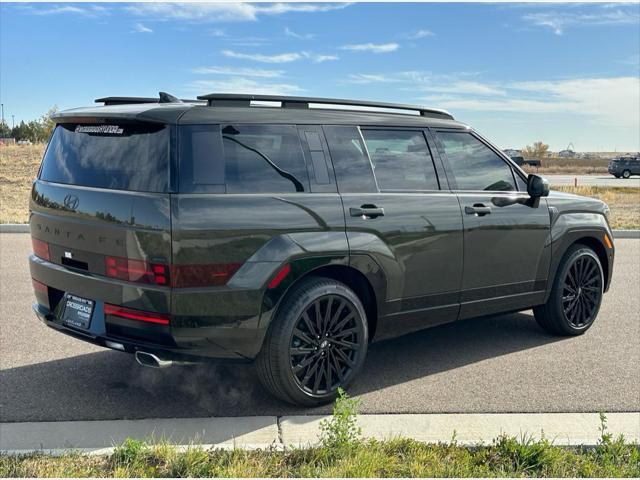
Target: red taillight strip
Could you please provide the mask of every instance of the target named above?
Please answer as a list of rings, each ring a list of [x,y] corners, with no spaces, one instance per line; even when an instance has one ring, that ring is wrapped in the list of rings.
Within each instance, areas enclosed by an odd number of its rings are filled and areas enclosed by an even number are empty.
[[[291,271],[291,268],[289,264],[285,264],[279,271],[273,279],[269,282],[268,287],[269,289],[273,289],[277,287]]]
[[[37,239],[38,238],[31,237],[33,251],[35,255],[45,260],[50,260],[49,246],[47,242]]]
[[[104,306],[104,311],[105,315],[111,315],[134,320],[164,325],[169,325],[171,316],[162,314],[127,308],[105,303]]]
[[[32,278],[32,284],[35,291],[38,292],[48,295],[48,286]]]
[[[169,266],[157,263],[149,263],[142,260],[137,260],[120,257],[107,256],[105,259],[105,267],[106,275],[110,277],[133,282],[153,284],[165,286],[169,286]]]
[[[227,264],[210,264],[172,265],[171,270],[171,276],[173,280],[173,285],[178,288],[194,287],[215,286],[225,285],[228,281],[243,264],[238,263],[231,263]]]

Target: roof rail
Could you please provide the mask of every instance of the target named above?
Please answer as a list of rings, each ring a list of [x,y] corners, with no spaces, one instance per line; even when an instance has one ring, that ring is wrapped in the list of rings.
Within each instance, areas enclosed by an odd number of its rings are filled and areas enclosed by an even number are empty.
[[[282,108],[290,108],[303,109],[310,108],[310,104],[362,107],[384,109],[401,110],[418,112],[422,116],[451,119],[455,119],[450,113],[444,110],[428,108],[416,105],[399,104],[380,102],[324,98],[289,96],[268,95],[250,94],[222,94],[215,93],[211,94],[198,96],[198,100],[206,100],[209,106],[232,107],[250,107],[252,101],[280,102]]]
[[[141,104],[164,103],[195,103],[204,104],[204,101],[193,99],[180,99],[170,100],[175,97],[160,91],[159,97],[126,97],[122,96],[120,97],[116,96],[99,98],[94,101],[97,103],[102,103],[106,106],[111,105]]]

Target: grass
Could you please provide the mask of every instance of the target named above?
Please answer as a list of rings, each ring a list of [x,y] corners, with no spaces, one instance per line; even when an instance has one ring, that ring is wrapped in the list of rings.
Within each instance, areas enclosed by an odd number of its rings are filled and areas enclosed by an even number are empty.
[[[524,165],[523,169],[529,173],[550,174],[607,174],[607,167],[610,160],[607,158],[595,158],[583,159],[569,158],[551,157],[542,160],[542,166],[538,168]]]
[[[611,212],[609,220],[612,229],[640,229],[640,189],[632,187],[608,187],[586,186],[572,187],[574,186],[551,186],[554,190],[572,193],[579,195],[597,198],[603,201],[609,205]]]
[[[501,436],[489,445],[472,448],[459,445],[454,440],[448,443],[428,444],[406,439],[383,441],[362,439],[356,416],[357,403],[341,391],[332,417],[321,425],[320,444],[316,447],[279,450],[205,449],[196,445],[180,450],[165,442],[150,443],[129,439],[115,449],[111,455],[88,456],[72,452],[56,457],[40,453],[17,456],[0,455],[0,477],[281,477],[577,477],[640,477],[640,446],[626,442],[622,437],[615,439],[607,432],[605,416],[601,414],[601,438],[596,448],[560,447],[545,439],[537,440],[524,436],[518,438]]]
[[[0,223],[26,223],[28,219],[29,194],[32,181],[36,177],[44,149],[44,145],[15,145],[11,146],[0,146]]]

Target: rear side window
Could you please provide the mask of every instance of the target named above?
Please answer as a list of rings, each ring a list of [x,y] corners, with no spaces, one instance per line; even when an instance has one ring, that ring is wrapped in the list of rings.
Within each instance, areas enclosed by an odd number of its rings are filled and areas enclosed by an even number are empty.
[[[445,132],[439,131],[437,135],[442,144],[459,190],[506,191],[516,190],[513,174],[510,166],[486,145],[469,133],[465,132]]]
[[[363,130],[362,132],[374,169],[374,173],[380,190],[438,190],[439,186],[432,158],[422,131],[396,130],[379,130]]]
[[[168,188],[169,166],[169,128],[159,124],[128,124],[88,125],[64,124],[56,127],[45,153],[39,178],[46,181],[67,184],[101,188],[148,192],[166,192]]]
[[[309,191],[309,183],[307,170],[296,126],[264,125],[198,125],[180,127],[180,162],[181,192],[269,193],[284,193]]]
[[[369,159],[358,128],[354,126],[323,126],[330,152],[339,189],[342,193],[369,193],[378,191]]]

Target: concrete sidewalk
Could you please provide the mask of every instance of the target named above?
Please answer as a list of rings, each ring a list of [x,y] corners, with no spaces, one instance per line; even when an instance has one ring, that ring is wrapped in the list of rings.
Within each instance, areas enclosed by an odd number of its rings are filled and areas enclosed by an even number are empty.
[[[41,450],[55,454],[72,449],[94,454],[111,453],[113,445],[121,444],[127,437],[139,439],[166,440],[183,448],[194,442],[206,448],[259,448],[263,449],[313,445],[318,441],[319,425],[324,416],[258,416],[254,417],[218,417],[193,419],[157,419],[135,420],[12,423],[0,423],[0,451],[15,454]],[[525,433],[539,439],[543,436],[558,445],[596,445],[600,437],[600,422],[598,413],[535,414],[413,414],[359,415],[358,420],[364,436],[380,439],[403,437],[426,442],[450,442],[454,437],[459,444],[466,445],[488,444],[501,434],[519,436]],[[607,413],[607,431],[615,436],[623,434],[628,441],[640,442],[640,413]]]

